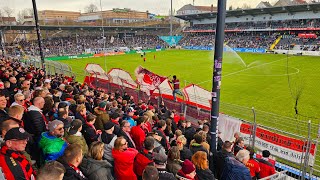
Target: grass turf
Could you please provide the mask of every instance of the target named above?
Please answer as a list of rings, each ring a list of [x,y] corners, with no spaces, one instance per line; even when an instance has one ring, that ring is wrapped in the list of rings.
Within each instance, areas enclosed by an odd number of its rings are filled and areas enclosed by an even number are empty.
[[[247,107],[254,107],[257,109],[282,115],[292,117],[294,114],[294,109],[295,99],[301,90],[301,95],[298,103],[298,107],[301,114],[310,116],[319,117],[320,111],[318,111],[320,104],[318,100],[320,96],[319,85],[320,76],[318,72],[318,67],[320,67],[320,62],[318,57],[304,56],[293,56],[269,54],[235,53],[228,52],[224,54],[223,63],[221,97],[220,101]],[[132,74],[134,79],[134,69],[140,65],[162,76],[177,75],[181,82],[182,86],[192,83],[197,84],[210,91],[212,86],[212,80],[213,52],[207,51],[175,50],[169,50],[153,53],[147,53],[145,64],[139,54],[135,54],[104,57],[67,60],[59,61],[71,66],[78,79],[81,83],[85,74],[83,69],[87,63],[95,63],[100,64],[105,70],[105,61],[107,69],[116,68],[120,68],[125,70]],[[241,58],[244,61],[245,65],[241,62]]]

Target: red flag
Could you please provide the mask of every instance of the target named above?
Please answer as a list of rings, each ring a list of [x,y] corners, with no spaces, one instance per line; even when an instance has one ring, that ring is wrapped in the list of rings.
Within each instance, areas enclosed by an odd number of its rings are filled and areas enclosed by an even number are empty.
[[[162,82],[167,78],[165,77],[163,77],[156,74],[140,66],[136,68],[135,73],[135,74],[137,78],[137,82],[140,86],[140,90],[147,93],[149,95],[151,95],[155,89],[157,89]]]

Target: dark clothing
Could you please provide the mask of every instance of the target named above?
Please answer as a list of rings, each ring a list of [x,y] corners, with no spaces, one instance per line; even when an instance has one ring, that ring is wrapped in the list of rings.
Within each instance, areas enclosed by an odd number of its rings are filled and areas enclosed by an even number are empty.
[[[111,164],[106,160],[97,160],[90,158],[83,158],[82,162],[79,167],[80,169],[86,177],[90,180],[101,180],[99,179],[113,180],[112,171],[111,169],[113,168]]]
[[[97,134],[95,129],[94,129],[93,125],[92,125],[85,123],[83,126],[82,132],[87,144],[89,145],[87,146],[90,146],[92,142],[97,141],[97,140],[99,136],[99,134]]]
[[[196,171],[196,173],[199,179],[202,180],[215,180],[215,178],[211,170],[209,169],[204,170],[200,169],[197,168]]]
[[[135,148],[135,145],[134,147],[133,143],[126,133],[121,129],[118,134],[117,136],[120,137],[121,136],[125,138],[128,143],[128,147],[131,148]]]
[[[30,106],[28,110],[24,115],[24,126],[26,131],[34,135],[36,139],[39,137],[40,137],[41,133],[46,131],[46,127],[45,122],[48,120],[46,120],[44,115],[39,111],[31,109],[30,111],[30,108],[34,106]]]
[[[208,153],[207,149],[204,148],[203,145],[197,143],[193,143],[192,145],[191,143],[190,149],[192,153],[193,154],[194,154],[199,151],[202,151],[207,153],[207,157],[209,155],[209,151]]]
[[[218,153],[215,153],[213,160],[213,165],[215,177],[218,179],[220,179],[221,175],[223,171],[223,167],[225,166],[225,158],[230,157],[234,157],[233,153],[231,152],[227,152],[226,150],[222,149],[223,150],[216,152]]]
[[[243,149],[243,148],[238,145],[237,144],[234,148],[234,155],[236,155],[239,151]]]
[[[64,166],[66,171],[64,175],[63,180],[87,180],[87,178],[83,176],[74,169],[67,164],[68,163],[62,162],[61,162],[63,166]]]
[[[174,174],[175,176],[177,173],[182,167],[179,161],[177,160],[173,160],[169,159],[167,160],[166,169],[167,171]]]
[[[250,172],[248,168],[243,164],[234,158],[232,157],[227,157],[225,160],[225,167],[224,165],[223,171],[221,175],[221,180],[251,180]]]
[[[185,129],[185,134],[184,134],[187,140],[187,142],[186,146],[189,147],[190,143],[191,142],[193,138],[196,133],[196,132],[195,128],[191,127],[189,127]]]
[[[192,154],[191,150],[184,146],[182,150],[180,150],[180,160],[185,161],[183,160],[189,159],[191,162],[191,158],[193,154]]]
[[[3,109],[5,110],[0,110],[0,123],[4,122],[3,121],[8,119],[9,117],[8,113],[7,115],[7,110],[6,109],[8,108]]]
[[[101,135],[101,139],[103,143],[108,144],[111,142],[115,135],[116,136],[115,134],[107,134],[104,130]]]
[[[159,180],[178,180],[176,179],[174,174],[166,171],[166,170],[161,168],[157,168],[159,173]]]

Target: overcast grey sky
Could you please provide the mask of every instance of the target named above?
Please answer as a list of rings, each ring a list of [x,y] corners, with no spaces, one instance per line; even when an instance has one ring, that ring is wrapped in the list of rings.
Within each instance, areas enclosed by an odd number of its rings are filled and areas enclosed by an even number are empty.
[[[101,0],[102,4],[102,10],[108,10],[114,8],[130,8],[134,10],[144,11],[149,10],[149,12],[163,15],[167,15],[169,13],[170,5],[170,0]],[[60,10],[79,11],[84,12],[84,7],[91,3],[96,5],[100,8],[100,0],[37,0],[37,4],[38,10],[50,9],[55,10]],[[0,0],[0,8],[7,6],[14,9],[16,15],[21,9],[28,8],[32,8],[32,0]],[[235,7],[239,6],[240,7],[245,3],[254,7],[262,0],[227,0],[227,7],[231,6]],[[173,0],[173,9],[177,10],[186,4],[192,4],[193,0]],[[217,0],[195,0],[195,5],[209,5],[213,4],[215,7],[217,4]],[[269,0],[272,4],[275,0]]]

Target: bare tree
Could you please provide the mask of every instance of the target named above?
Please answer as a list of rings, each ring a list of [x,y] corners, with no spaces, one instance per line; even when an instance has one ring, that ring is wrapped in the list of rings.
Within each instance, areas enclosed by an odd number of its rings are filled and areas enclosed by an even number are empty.
[[[244,3],[242,7],[242,9],[250,9],[253,8],[249,5],[245,3]]]
[[[8,15],[6,16],[8,17],[12,17],[12,16],[14,12],[15,11],[7,6],[6,6],[4,7],[3,8],[4,14]]]
[[[32,19],[34,15],[33,13],[33,9],[31,8],[27,8],[25,9],[24,9],[20,11],[19,12],[17,17],[17,21],[22,24],[26,16],[27,17],[32,17]]]
[[[90,13],[98,11],[98,7],[95,5],[91,3],[90,5],[89,3],[89,5],[85,7],[85,11],[86,13]]]

